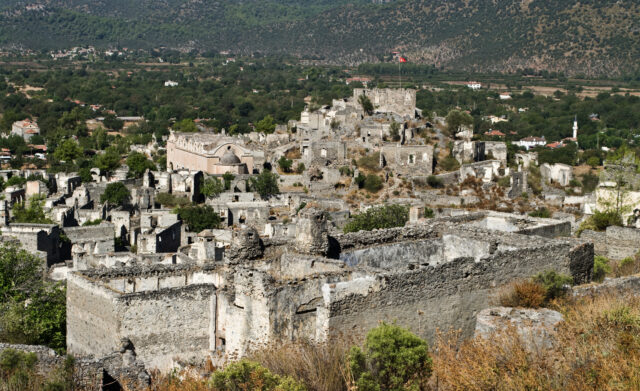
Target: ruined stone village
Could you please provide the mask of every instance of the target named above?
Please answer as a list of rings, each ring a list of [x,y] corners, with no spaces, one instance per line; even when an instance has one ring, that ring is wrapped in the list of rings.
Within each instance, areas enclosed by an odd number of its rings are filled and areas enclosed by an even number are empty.
[[[474,141],[473,132],[463,126],[452,138],[441,133],[446,119],[435,116],[430,122],[416,106],[415,89],[355,89],[352,95],[325,107],[307,107],[296,121],[277,125],[274,134],[252,133],[234,136],[201,128],[197,133],[171,132],[166,141],[166,166],[157,171],[147,170],[141,179],[130,179],[125,164],[109,177],[92,168],[93,182],[83,184],[78,173],[49,174],[43,170],[2,170],[3,179],[39,175],[49,183],[37,180],[6,188],[0,207],[2,241],[16,243],[41,257],[50,279],[67,283],[67,351],[91,373],[126,384],[148,384],[150,371],[202,366],[207,362],[217,365],[239,358],[260,345],[299,340],[327,342],[344,333],[360,338],[382,321],[394,322],[429,340],[438,330],[459,329],[466,337],[475,334],[478,315],[491,306],[491,296],[498,286],[548,270],[570,275],[577,284],[591,281],[595,254],[620,260],[640,250],[640,231],[635,227],[637,211],[630,210],[625,217],[626,226],[575,234],[581,223],[615,192],[615,187],[603,179],[594,194],[569,195],[563,190],[571,186],[572,170],[563,164],[540,164],[542,195],[527,197],[529,166],[538,166],[536,152],[517,152],[517,167],[507,166],[507,147],[503,141]],[[407,206],[410,220],[403,227],[344,233],[343,228],[353,214],[387,204]],[[176,213],[157,199],[163,193],[211,206],[222,219],[219,228],[191,232]],[[12,205],[39,195],[54,224],[11,223]],[[251,186],[250,178],[266,170],[277,172],[278,193],[264,198]],[[119,206],[99,201],[108,184],[120,182],[129,190],[131,199]],[[453,171],[434,170],[434,160],[447,149],[460,165]],[[224,190],[214,197],[204,197],[201,189],[207,178],[224,178]],[[379,178],[382,190],[372,193],[360,189],[359,183],[370,174]],[[130,147],[151,157],[160,147],[154,142]],[[550,217],[531,217],[526,212],[546,207],[553,213]],[[361,105],[363,95],[373,104],[370,113]],[[290,170],[282,170],[280,160],[289,161]]]

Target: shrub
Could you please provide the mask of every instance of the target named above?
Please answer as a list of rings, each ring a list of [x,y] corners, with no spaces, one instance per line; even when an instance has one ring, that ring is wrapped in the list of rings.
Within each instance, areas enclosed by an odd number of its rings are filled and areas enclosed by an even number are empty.
[[[315,343],[308,341],[280,342],[261,347],[249,354],[248,358],[263,365],[273,373],[283,376],[288,375],[302,382],[311,391],[346,391],[347,372],[346,368],[349,349],[353,344],[352,340],[341,336],[337,336],[331,339],[330,343]]]
[[[612,226],[623,226],[622,216],[617,212],[613,210],[603,212],[597,211],[591,216],[582,222],[576,232],[578,236],[585,230],[602,231],[606,230],[607,227]]]
[[[427,177],[427,183],[430,187],[435,188],[441,188],[443,187],[443,183],[441,179],[434,175],[431,175]]]
[[[374,174],[370,174],[366,176],[364,183],[364,188],[371,193],[376,193],[382,189],[383,187],[382,179],[377,175]]]
[[[45,202],[44,197],[38,196],[32,196],[29,200],[27,205],[25,202],[15,203],[12,209],[13,222],[23,223],[46,224],[53,224],[52,220],[44,210],[44,204]]]
[[[283,391],[304,391],[305,387],[293,378],[286,376],[281,376],[273,374],[269,370],[257,363],[246,360],[243,360],[238,362],[230,364],[225,370],[214,372],[211,378],[210,383],[216,391],[255,391],[253,390],[268,391],[274,390]]]
[[[508,176],[506,176],[499,179],[498,180],[498,185],[502,187],[507,188],[511,186],[511,178]]]
[[[191,232],[200,232],[206,229],[213,229],[218,228],[221,220],[219,215],[214,210],[211,206],[207,205],[203,206],[186,206],[175,209],[179,216],[186,224]]]
[[[352,176],[353,172],[350,167],[346,166],[343,166],[339,168],[339,173],[340,171],[341,176]]]
[[[486,338],[479,337],[462,341],[459,334],[440,335],[433,350],[434,372],[438,390],[560,390],[613,389],[625,390],[638,389],[638,369],[640,365],[640,342],[637,337],[640,311],[640,301],[636,298],[629,298],[625,292],[616,292],[612,295],[596,295],[588,299],[569,300],[560,304],[558,309],[564,316],[564,320],[556,329],[551,343],[545,343],[532,347],[529,339],[525,338],[513,328]]]
[[[42,260],[14,245],[6,244],[0,246],[0,341],[9,343],[40,344],[49,346],[59,351],[64,351],[66,344],[65,340],[66,322],[66,291],[63,285],[43,280]]]
[[[258,175],[251,177],[249,181],[251,188],[259,194],[261,198],[266,199],[272,196],[280,193],[278,185],[278,175],[268,170],[265,170]]]
[[[571,187],[580,187],[583,185],[576,179],[574,178],[570,180],[569,185]]]
[[[546,293],[545,288],[539,283],[529,280],[524,280],[522,281],[516,281],[508,285],[500,290],[497,297],[497,301],[499,305],[507,307],[538,308],[544,304]]]
[[[590,174],[586,174],[581,177],[582,189],[583,193],[590,193],[594,191],[599,182],[599,180],[598,176],[588,173]]]
[[[532,280],[542,285],[546,292],[545,297],[545,301],[553,300],[562,296],[566,293],[566,286],[573,284],[573,277],[561,274],[551,270],[538,274]]]
[[[586,163],[593,168],[594,168],[600,165],[600,160],[597,156],[593,156],[589,158],[588,158]]]
[[[551,218],[551,212],[545,207],[543,207],[541,208],[529,213],[529,216],[533,217],[544,218]]]
[[[429,355],[427,343],[409,331],[393,324],[384,323],[368,332],[363,348],[353,347],[349,354],[349,365],[354,382],[359,391],[376,391],[418,389],[430,377],[432,369],[432,361]]]
[[[298,164],[296,168],[296,173],[301,174],[305,171],[306,167],[302,162]]]
[[[16,186],[20,187],[25,185],[27,181],[26,178],[25,178],[18,176],[13,176],[7,180],[5,184],[5,187],[9,187]]]
[[[156,165],[150,160],[149,160],[145,154],[134,151],[130,153],[126,160],[126,163],[129,168],[128,177],[139,178],[144,174],[147,169],[152,170],[152,171],[157,169]]]
[[[370,230],[384,228],[400,227],[405,225],[409,218],[408,207],[400,205],[386,205],[388,206],[374,207],[369,209],[363,213],[355,215],[352,218],[346,225],[343,230],[346,233],[351,232],[355,232],[363,230]]]
[[[542,190],[542,177],[539,168],[532,165],[529,168],[529,172],[527,178],[527,185],[535,195],[541,194]]]
[[[188,198],[184,197],[180,197],[167,193],[157,193],[155,200],[156,202],[163,206],[170,207],[182,207],[190,204],[191,203]]]
[[[205,197],[210,198],[214,198],[216,197],[225,190],[225,186],[222,181],[214,177],[210,177],[212,178],[207,178],[204,182],[202,186],[201,192]]]
[[[615,277],[619,277],[637,274],[640,273],[640,261],[636,254],[636,258],[628,257],[616,262],[611,265],[611,274]]]
[[[235,177],[232,173],[228,172],[225,172],[222,176],[223,182],[224,180],[225,190],[230,190],[231,186],[231,182],[235,179]]]
[[[108,203],[112,205],[121,205],[130,200],[130,192],[122,182],[115,182],[107,185],[103,194],[101,195],[100,200],[103,203]]]
[[[92,220],[88,220],[81,225],[83,226],[96,226],[101,224],[103,220],[99,218],[98,219]]]
[[[365,179],[366,181],[366,176],[365,176],[360,172],[357,177],[354,178],[354,180],[357,185],[360,189],[364,187]]]
[[[287,173],[291,172],[291,169],[293,162],[291,159],[287,159],[285,156],[281,156],[277,163],[282,172]]]
[[[435,217],[435,213],[434,210],[428,207],[425,207],[424,212],[424,213],[423,217],[427,218],[431,218]]]
[[[460,167],[460,163],[455,158],[450,155],[438,162],[438,164],[442,170],[447,171],[451,171],[458,170]]]
[[[602,256],[595,256],[594,259],[594,263],[592,276],[593,280],[600,282],[603,281],[606,275],[611,272],[611,266],[609,265],[609,261],[606,257]]]
[[[377,152],[361,157],[357,162],[357,167],[365,169],[370,171],[377,172],[380,170],[379,162],[380,158],[379,152]]]

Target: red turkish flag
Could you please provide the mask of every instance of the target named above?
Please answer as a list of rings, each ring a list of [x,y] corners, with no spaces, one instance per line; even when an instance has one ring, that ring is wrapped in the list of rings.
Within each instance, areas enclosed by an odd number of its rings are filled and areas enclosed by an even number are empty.
[[[405,57],[401,56],[399,58],[399,62],[402,63],[406,63],[407,61],[407,59]]]

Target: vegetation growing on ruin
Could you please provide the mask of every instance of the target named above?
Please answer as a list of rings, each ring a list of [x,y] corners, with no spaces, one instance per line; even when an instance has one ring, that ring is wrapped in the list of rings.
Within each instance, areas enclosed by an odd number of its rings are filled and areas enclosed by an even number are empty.
[[[612,226],[623,226],[622,216],[614,210],[609,210],[607,211],[595,211],[594,214],[585,219],[580,225],[576,233],[579,237],[582,232],[586,230],[601,231],[605,231],[607,227]]]
[[[168,193],[158,193],[156,196],[155,201],[162,206],[167,208],[182,207],[190,204],[192,202],[188,198]]]
[[[107,185],[103,194],[101,195],[100,200],[103,203],[107,203],[113,206],[123,205],[129,202],[131,197],[130,191],[128,189],[122,182],[114,182]]]
[[[252,189],[260,195],[263,199],[267,199],[272,196],[280,193],[278,182],[278,175],[268,170],[263,170],[260,174],[253,176],[249,179],[249,183]]]
[[[14,204],[11,211],[12,221],[18,223],[48,224],[53,224],[52,220],[44,210],[44,205],[45,201],[44,197],[38,196],[32,196],[28,201],[18,202]]]
[[[363,230],[369,231],[375,229],[401,227],[405,225],[409,218],[409,211],[407,206],[397,205],[384,205],[386,206],[373,207],[368,209],[362,213],[354,215],[351,219],[345,226],[343,230],[345,233],[356,232]]]
[[[210,205],[188,205],[186,206],[176,208],[176,212],[182,221],[186,224],[189,229],[189,231],[198,233],[206,229],[215,229],[219,227],[221,221],[220,217]]]
[[[143,154],[138,152],[131,152],[127,158],[126,163],[129,168],[128,176],[134,178],[141,178],[147,169],[148,170],[154,171],[157,169],[156,165]]]
[[[552,305],[554,301],[563,297],[573,282],[572,277],[557,273],[554,271],[547,271],[537,275],[530,279],[526,280],[517,280],[501,288],[497,293],[495,299],[496,304],[505,307],[528,308],[535,308]]]
[[[206,179],[205,179],[201,188],[201,191],[204,196],[208,198],[214,198],[216,197],[225,190],[225,186],[223,182],[219,179],[215,177],[211,177]]]

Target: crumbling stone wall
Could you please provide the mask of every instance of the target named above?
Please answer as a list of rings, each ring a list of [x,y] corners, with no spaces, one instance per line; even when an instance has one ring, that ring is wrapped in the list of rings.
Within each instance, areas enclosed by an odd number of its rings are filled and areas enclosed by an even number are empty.
[[[358,98],[362,95],[367,96],[371,101],[377,112],[388,113],[394,113],[403,116],[407,116],[414,117],[416,109],[416,90],[412,89],[392,89],[388,88],[384,89],[371,89],[355,88],[353,91],[353,98],[355,102],[358,102]]]
[[[605,256],[611,259],[618,260],[628,257],[634,257],[640,250],[640,230],[635,228],[625,227],[611,226],[606,229],[606,232],[598,232],[590,230],[586,230],[581,233],[581,238],[594,244],[595,254]]]
[[[67,325],[68,331],[67,346],[69,353],[76,355],[93,355],[101,357],[119,349],[122,338],[128,338],[134,346],[138,358],[146,367],[169,370],[177,363],[202,364],[210,350],[210,337],[214,336],[216,302],[215,298],[217,275],[214,267],[204,268],[177,265],[172,267],[134,268],[116,271],[91,271],[70,274],[68,281],[67,308]]]
[[[475,316],[478,311],[489,306],[489,299],[497,287],[518,278],[528,278],[539,272],[550,269],[573,275],[578,283],[589,279],[593,256],[593,247],[589,244],[578,244],[567,242],[558,242],[551,245],[532,248],[507,250],[508,243],[503,243],[504,249],[485,255],[480,258],[462,257],[432,266],[426,266],[404,271],[396,270],[371,276],[370,288],[350,293],[349,282],[344,282],[333,288],[329,287],[329,297],[336,297],[328,303],[328,335],[336,335],[344,332],[350,335],[363,336],[380,321],[396,321],[421,336],[433,340],[436,329],[460,328],[465,335],[472,335],[475,323]]]

